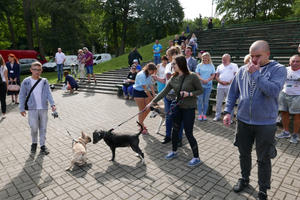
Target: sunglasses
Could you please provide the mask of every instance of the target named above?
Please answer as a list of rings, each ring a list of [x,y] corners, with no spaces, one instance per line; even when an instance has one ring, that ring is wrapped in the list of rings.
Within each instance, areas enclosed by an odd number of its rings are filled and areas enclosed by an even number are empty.
[[[33,69],[32,70],[32,71],[37,72],[41,72],[43,70]]]

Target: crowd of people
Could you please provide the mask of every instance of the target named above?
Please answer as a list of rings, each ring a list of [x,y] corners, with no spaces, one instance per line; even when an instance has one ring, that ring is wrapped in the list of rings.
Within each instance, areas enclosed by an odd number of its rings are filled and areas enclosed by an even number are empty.
[[[209,53],[201,51],[197,54],[198,62],[192,55],[196,56],[197,42],[196,36],[192,35],[191,39],[186,39],[183,32],[180,38],[176,35],[174,40],[170,40],[166,55],[161,56],[163,48],[157,39],[153,47],[154,61],[147,64],[142,68],[139,64],[139,59],[143,60],[135,47],[129,55],[130,72],[122,85],[126,100],[135,100],[139,111],[138,119],[142,127],[142,134],[149,134],[144,122],[152,106],[163,99],[166,115],[166,133],[162,145],[172,141],[172,149],[164,158],[168,160],[179,156],[178,147],[182,147],[183,129],[189,142],[193,157],[188,163],[189,166],[196,166],[201,162],[197,141],[193,135],[196,108],[198,111],[197,120],[202,121],[207,121],[207,112],[214,79],[218,82],[216,101],[216,112],[213,121],[217,123],[221,118],[223,101],[226,99],[223,122],[224,126],[229,126],[233,123],[234,109],[237,104],[236,126],[237,126],[234,145],[238,147],[240,158],[241,177],[233,188],[234,192],[239,192],[249,185],[252,165],[252,147],[255,141],[258,167],[258,180],[259,188],[258,199],[267,199],[267,191],[271,186],[271,159],[277,155],[275,138],[290,138],[290,143],[297,143],[300,124],[300,54],[291,57],[287,68],[276,61],[269,60],[270,52],[269,45],[266,41],[260,40],[253,43],[249,49],[249,54],[245,56],[243,66],[239,68],[236,64],[232,63],[230,54],[222,55],[222,63],[215,68]],[[0,54],[0,94],[2,118],[6,118],[6,93],[12,97],[12,103],[19,104],[21,115],[25,117],[28,110],[28,121],[31,131],[32,142],[31,149],[32,154],[36,152],[39,134],[39,141],[42,153],[49,154],[50,152],[45,145],[48,114],[48,104],[49,102],[53,111],[57,110],[51,93],[48,80],[40,77],[43,70],[41,63],[37,62],[32,63],[30,70],[33,75],[23,80],[19,91],[7,91],[11,83],[20,86],[20,66],[17,58],[10,53],[6,64]],[[86,47],[78,50],[78,63],[81,79],[85,78],[84,67],[90,84],[91,75],[97,83],[93,70],[93,54]],[[71,93],[79,87],[75,79],[66,71],[62,71],[65,60],[65,56],[59,47],[54,59],[57,65],[58,81],[62,81],[62,76],[65,76],[65,84],[69,84]],[[284,132],[275,136],[277,112],[281,110]],[[293,134],[289,132],[290,114],[294,119]],[[155,93],[155,80],[157,84],[158,94]]]

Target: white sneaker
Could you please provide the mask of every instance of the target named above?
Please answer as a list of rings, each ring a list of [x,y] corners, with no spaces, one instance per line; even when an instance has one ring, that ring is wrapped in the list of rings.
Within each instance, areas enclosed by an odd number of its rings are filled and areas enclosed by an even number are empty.
[[[8,115],[2,115],[2,119],[5,119],[7,116]]]
[[[215,122],[219,121],[220,118],[215,117],[213,120]]]

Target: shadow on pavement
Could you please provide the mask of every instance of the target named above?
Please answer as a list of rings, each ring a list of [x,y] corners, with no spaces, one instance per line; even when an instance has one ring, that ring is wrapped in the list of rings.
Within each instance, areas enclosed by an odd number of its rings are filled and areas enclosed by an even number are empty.
[[[44,156],[43,154],[38,154],[35,159],[35,154],[30,154],[32,155],[28,155],[28,157],[25,162],[25,165],[22,170],[16,177],[12,178],[11,182],[7,183],[1,190],[1,191],[5,190],[10,191],[10,196],[16,195],[18,194],[20,195],[22,199],[29,199],[37,195],[42,189],[47,187],[53,180],[49,175],[43,179],[41,176]],[[16,199],[20,199],[18,198],[16,197]]]

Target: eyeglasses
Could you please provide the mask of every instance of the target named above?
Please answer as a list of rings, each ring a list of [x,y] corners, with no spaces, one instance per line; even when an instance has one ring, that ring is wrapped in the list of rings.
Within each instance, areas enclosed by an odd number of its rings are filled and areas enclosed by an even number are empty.
[[[42,70],[34,69],[32,69],[32,71],[37,72],[42,72]]]
[[[134,70],[137,68],[130,68]]]

